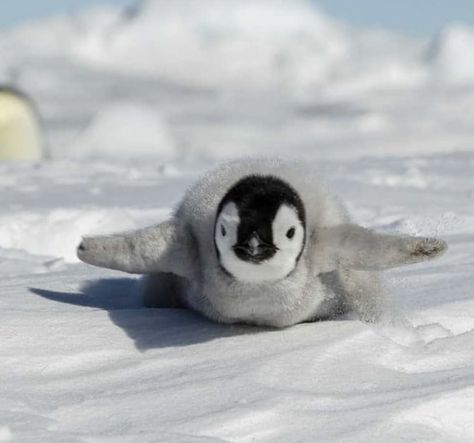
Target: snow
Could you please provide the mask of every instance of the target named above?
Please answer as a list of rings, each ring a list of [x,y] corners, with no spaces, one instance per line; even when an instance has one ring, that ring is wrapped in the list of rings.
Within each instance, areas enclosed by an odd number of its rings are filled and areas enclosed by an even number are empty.
[[[41,111],[49,141],[50,162],[0,163],[0,441],[101,442],[380,442],[453,442],[474,440],[474,258],[474,82],[468,54],[472,49],[471,28],[452,25],[433,41],[420,41],[382,31],[354,29],[325,15],[307,2],[206,0],[201,2],[156,0],[141,3],[133,9],[104,8],[69,17],[57,17],[2,32],[0,40],[0,80],[11,80],[31,94]],[[298,157],[311,165],[347,204],[356,222],[386,232],[441,236],[449,245],[449,252],[437,261],[397,269],[386,274],[394,307],[401,312],[397,323],[368,326],[354,318],[300,325],[283,330],[217,325],[189,311],[145,309],[136,296],[136,276],[90,267],[76,261],[75,248],[83,234],[125,230],[163,221],[191,183],[214,163],[233,157],[259,155]],[[176,35],[176,46],[169,45],[169,35]]]
[[[88,158],[99,155],[114,158],[122,158],[127,159],[135,157],[145,158],[148,156],[159,155],[162,160],[173,159],[178,153],[173,139],[170,135],[165,121],[154,108],[142,104],[126,103],[119,102],[108,106],[101,110],[91,123],[84,129],[71,148],[72,154],[77,157]]]
[[[451,25],[441,33],[441,35],[433,43],[430,54],[434,67],[434,71],[441,81],[457,86],[468,85],[474,83],[474,62],[473,58],[468,56],[474,47],[474,30],[470,27],[462,25]]]
[[[149,0],[127,9],[105,7],[66,17],[55,17],[0,32],[0,82],[12,82],[29,93],[38,104],[44,121],[52,157],[66,159],[89,156],[104,158],[128,157],[131,135],[137,138],[135,149],[149,158],[153,156],[157,161],[235,158],[244,155],[270,155],[291,150],[291,154],[325,158],[370,155],[411,155],[472,149],[473,127],[474,74],[470,54],[474,49],[473,28],[452,24],[431,41],[414,39],[380,30],[357,30],[328,16],[309,1],[267,0],[207,0],[197,3],[192,0],[167,1]],[[111,124],[117,128],[116,139],[102,137]],[[128,117],[133,131],[126,133],[121,122]]]

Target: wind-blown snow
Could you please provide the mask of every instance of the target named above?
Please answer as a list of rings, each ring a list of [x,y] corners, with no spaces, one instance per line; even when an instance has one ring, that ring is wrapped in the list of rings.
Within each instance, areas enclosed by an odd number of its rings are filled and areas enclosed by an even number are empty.
[[[50,19],[3,32],[0,38],[0,80],[12,80],[34,97],[44,118],[52,159],[44,163],[0,163],[0,441],[97,442],[420,442],[474,441],[474,128],[474,82],[467,54],[473,46],[470,27],[450,27],[429,43],[379,31],[353,29],[336,21],[304,1],[154,0],[127,10],[105,8],[70,17]],[[347,204],[355,221],[381,231],[440,236],[449,242],[449,252],[437,261],[401,268],[386,274],[394,305],[400,312],[399,323],[368,326],[354,319],[303,324],[282,331],[215,324],[185,310],[147,310],[135,296],[136,276],[89,267],[77,261],[74,250],[82,235],[135,228],[162,221],[200,173],[222,159],[248,155],[296,156],[312,166]]]

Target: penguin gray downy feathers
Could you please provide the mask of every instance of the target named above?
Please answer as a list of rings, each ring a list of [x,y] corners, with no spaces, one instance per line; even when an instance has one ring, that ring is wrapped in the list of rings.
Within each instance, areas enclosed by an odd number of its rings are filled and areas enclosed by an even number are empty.
[[[387,307],[386,296],[380,276],[381,270],[432,259],[442,254],[448,248],[444,241],[432,238],[380,234],[352,223],[343,204],[321,184],[310,169],[296,163],[273,160],[250,160],[227,163],[207,173],[187,192],[170,219],[154,226],[128,233],[84,238],[77,250],[80,260],[93,265],[143,275],[140,289],[147,306],[170,307],[182,306],[196,310],[212,320],[225,323],[243,323],[281,327],[317,319],[332,318],[348,310],[354,310],[363,321],[372,322],[379,320]]]

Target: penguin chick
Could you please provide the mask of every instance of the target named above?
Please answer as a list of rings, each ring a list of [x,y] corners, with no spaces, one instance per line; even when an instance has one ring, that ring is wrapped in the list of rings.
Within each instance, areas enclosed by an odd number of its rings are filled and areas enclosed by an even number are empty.
[[[272,160],[250,160],[227,163],[208,173],[189,190],[170,219],[160,224],[132,232],[107,236],[85,237],[78,248],[78,258],[89,264],[143,275],[141,289],[146,305],[156,307],[170,307],[183,306],[196,310],[212,320],[225,323],[244,323],[280,327],[285,327],[302,322],[333,317],[348,310],[355,310],[362,320],[370,322],[377,321],[387,308],[386,297],[380,277],[381,270],[436,258],[446,250],[447,244],[440,239],[381,234],[351,223],[343,204],[320,184],[312,171],[295,163]]]

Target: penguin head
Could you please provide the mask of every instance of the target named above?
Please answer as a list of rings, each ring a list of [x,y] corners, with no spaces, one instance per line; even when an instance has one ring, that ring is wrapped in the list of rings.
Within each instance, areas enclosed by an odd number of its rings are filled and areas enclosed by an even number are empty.
[[[237,280],[252,283],[280,280],[289,275],[295,268],[304,248],[306,236],[305,229],[305,208],[297,192],[288,184],[275,176],[250,175],[241,179],[226,194],[218,206],[214,229],[214,237],[218,258],[222,268]]]

